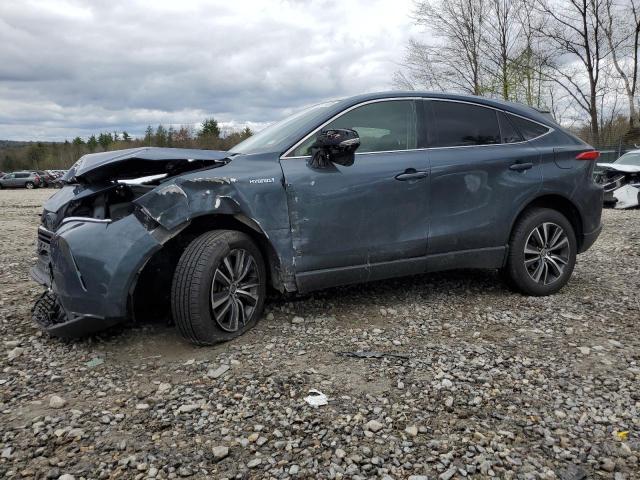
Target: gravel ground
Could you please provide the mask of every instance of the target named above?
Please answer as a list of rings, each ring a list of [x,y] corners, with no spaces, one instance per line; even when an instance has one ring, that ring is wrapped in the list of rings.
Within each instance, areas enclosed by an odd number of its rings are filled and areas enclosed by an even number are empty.
[[[436,479],[497,477],[531,479],[640,478],[640,340],[638,336],[640,271],[640,211],[605,211],[605,230],[595,247],[579,258],[572,282],[554,297],[536,298],[510,293],[494,272],[461,271],[334,289],[295,299],[273,298],[259,326],[238,340],[211,348],[196,348],[182,341],[171,327],[160,324],[126,326],[89,339],[69,342],[46,337],[31,324],[30,307],[41,289],[28,279],[40,206],[51,191],[0,191],[0,477],[11,478],[391,478]],[[313,408],[303,400],[311,388],[327,394],[328,405]],[[356,351],[382,352],[386,355],[362,359],[337,354]]]

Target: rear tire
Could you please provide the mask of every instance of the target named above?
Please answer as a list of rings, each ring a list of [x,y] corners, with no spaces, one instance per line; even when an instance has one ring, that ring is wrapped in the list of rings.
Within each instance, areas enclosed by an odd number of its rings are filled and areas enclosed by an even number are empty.
[[[254,326],[262,314],[266,292],[266,270],[261,252],[249,236],[241,232],[226,230],[218,230],[203,234],[191,242],[182,254],[174,274],[171,293],[172,313],[178,329],[184,338],[197,345],[210,345],[232,339],[243,334]]]
[[[30,189],[34,189],[35,187],[34,183],[32,182],[26,182],[25,187],[25,188]]]
[[[518,220],[512,232],[509,247],[507,265],[504,272],[510,284],[516,289],[524,294],[536,296],[546,296],[557,292],[569,281],[575,265],[577,250],[577,243],[574,230],[567,218],[558,211],[546,208],[534,208],[524,213]]]

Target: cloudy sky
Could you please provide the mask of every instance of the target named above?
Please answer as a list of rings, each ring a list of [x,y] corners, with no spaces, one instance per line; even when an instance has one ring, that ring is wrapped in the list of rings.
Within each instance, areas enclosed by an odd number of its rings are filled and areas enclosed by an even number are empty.
[[[409,19],[413,0],[270,0],[264,1],[222,0],[1,0],[0,5],[0,139],[29,140],[59,140],[115,130],[141,135],[147,124],[197,125],[204,117],[213,116],[227,126],[249,125],[257,129],[309,103],[363,92],[390,89],[393,72],[398,69],[408,37],[418,32]]]

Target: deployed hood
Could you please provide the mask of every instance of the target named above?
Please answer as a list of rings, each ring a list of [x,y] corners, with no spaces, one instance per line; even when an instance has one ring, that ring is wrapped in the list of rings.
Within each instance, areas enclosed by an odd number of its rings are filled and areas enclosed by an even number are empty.
[[[597,166],[605,169],[609,169],[614,170],[625,173],[636,173],[640,172],[640,166],[632,165],[617,163],[598,163]]]
[[[77,182],[86,184],[91,183],[131,179],[153,175],[164,174],[171,177],[188,171],[220,165],[227,163],[230,153],[224,151],[189,149],[148,147],[137,148],[113,151],[83,155],[62,178],[63,182],[72,183]]]

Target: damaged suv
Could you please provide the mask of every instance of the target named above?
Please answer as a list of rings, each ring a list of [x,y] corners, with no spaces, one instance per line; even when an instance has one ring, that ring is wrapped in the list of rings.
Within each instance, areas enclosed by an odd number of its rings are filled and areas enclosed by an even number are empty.
[[[604,187],[604,206],[612,206],[617,209],[623,209],[636,207],[640,206],[640,150],[634,150],[624,154],[612,163],[598,163],[595,175],[595,180]]]
[[[33,308],[34,319],[52,335],[71,336],[93,332],[125,320],[169,313],[183,336],[196,344],[209,344],[234,338],[251,328],[261,316],[268,287],[283,292],[307,292],[334,286],[457,268],[501,269],[515,288],[528,295],[547,295],[559,291],[570,278],[578,254],[592,246],[601,229],[602,188],[591,179],[598,152],[563,129],[545,114],[521,105],[474,97],[413,92],[364,95],[317,105],[268,128],[226,152],[161,148],[143,148],[84,155],[64,176],[65,186],[46,202],[38,232],[38,260],[31,277],[48,288]]]

